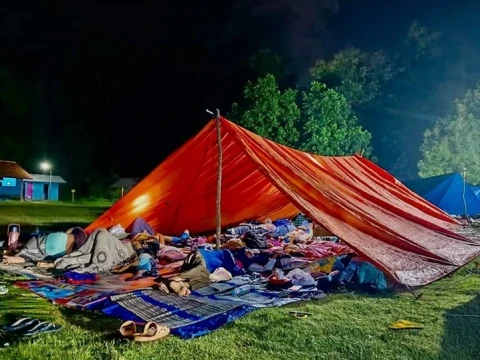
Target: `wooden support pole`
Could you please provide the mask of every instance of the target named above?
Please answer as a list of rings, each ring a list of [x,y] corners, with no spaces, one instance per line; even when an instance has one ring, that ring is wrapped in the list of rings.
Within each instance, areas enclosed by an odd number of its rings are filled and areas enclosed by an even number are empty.
[[[223,156],[222,145],[221,132],[220,113],[219,109],[216,109],[216,124],[217,136],[218,158],[217,181],[216,204],[216,245],[217,249],[220,249],[221,243],[221,196],[222,174]]]
[[[462,195],[464,206],[464,214],[463,214],[466,219],[467,217],[467,207],[465,193],[466,195],[466,173],[467,169],[465,167],[463,170],[463,188]]]

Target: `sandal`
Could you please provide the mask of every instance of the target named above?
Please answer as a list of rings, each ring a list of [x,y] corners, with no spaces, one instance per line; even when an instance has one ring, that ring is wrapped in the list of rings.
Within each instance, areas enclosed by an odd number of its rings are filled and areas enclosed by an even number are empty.
[[[395,330],[414,329],[422,329],[425,327],[421,324],[412,322],[405,320],[399,320],[389,325],[389,328]]]
[[[306,318],[311,315],[312,315],[311,313],[298,311],[290,311],[289,314],[294,317],[297,318]]]
[[[153,341],[166,337],[170,332],[170,328],[169,328],[165,326],[160,326],[154,322],[148,322],[146,325],[144,330],[142,334],[136,335],[134,337],[134,341],[137,342],[146,342]]]
[[[5,325],[2,329],[5,331],[18,331],[28,329],[26,328],[30,329],[36,326],[41,323],[41,321],[37,319],[33,319],[29,317],[25,317],[27,318],[22,318],[18,320],[12,324],[8,325]]]
[[[60,330],[61,330],[62,326],[56,325],[52,323],[48,322],[44,321],[46,322],[42,322],[31,329],[27,331],[22,335],[27,336],[32,336],[37,335],[43,333],[49,333],[56,332]]]
[[[124,323],[123,323],[120,328],[119,330],[121,335],[124,337],[132,337],[140,334],[141,333],[137,333],[136,323],[132,321],[128,321]]]

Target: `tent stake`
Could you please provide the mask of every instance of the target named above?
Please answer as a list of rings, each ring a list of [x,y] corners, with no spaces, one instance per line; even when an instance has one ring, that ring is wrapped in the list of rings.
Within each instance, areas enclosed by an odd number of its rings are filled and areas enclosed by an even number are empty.
[[[423,293],[421,293],[417,295],[414,290],[414,289],[409,286],[405,286],[408,291],[415,297],[415,300],[417,300],[423,296]]]
[[[223,155],[222,146],[220,117],[220,113],[219,109],[216,109],[216,124],[217,136],[218,158],[217,185],[216,200],[216,245],[217,249],[220,249],[221,243],[221,193],[222,177]]]

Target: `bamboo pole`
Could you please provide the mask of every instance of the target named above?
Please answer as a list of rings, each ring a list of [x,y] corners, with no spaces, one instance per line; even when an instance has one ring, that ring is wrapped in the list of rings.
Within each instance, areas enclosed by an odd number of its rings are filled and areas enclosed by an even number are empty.
[[[221,134],[220,113],[219,109],[216,109],[216,122],[217,136],[218,158],[217,181],[216,204],[216,246],[218,250],[221,245],[221,196],[222,174],[223,153],[222,151]]]
[[[463,214],[466,219],[467,216],[467,207],[465,195],[466,191],[466,173],[467,169],[465,167],[463,170],[463,188],[462,195],[464,206],[464,214]]]

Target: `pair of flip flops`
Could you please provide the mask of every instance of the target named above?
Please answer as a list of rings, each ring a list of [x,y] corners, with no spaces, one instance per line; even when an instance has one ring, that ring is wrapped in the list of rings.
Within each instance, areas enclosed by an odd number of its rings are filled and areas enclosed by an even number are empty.
[[[23,336],[32,336],[44,333],[50,333],[59,331],[62,327],[47,321],[43,321],[27,317],[28,318],[22,318],[13,323],[9,325],[5,325],[2,329],[3,331]]]
[[[155,341],[165,337],[170,334],[170,328],[156,324],[155,322],[148,322],[144,327],[143,331],[137,331],[137,324],[132,321],[126,321],[120,328],[120,333],[123,337],[132,338],[136,342],[144,342]]]

